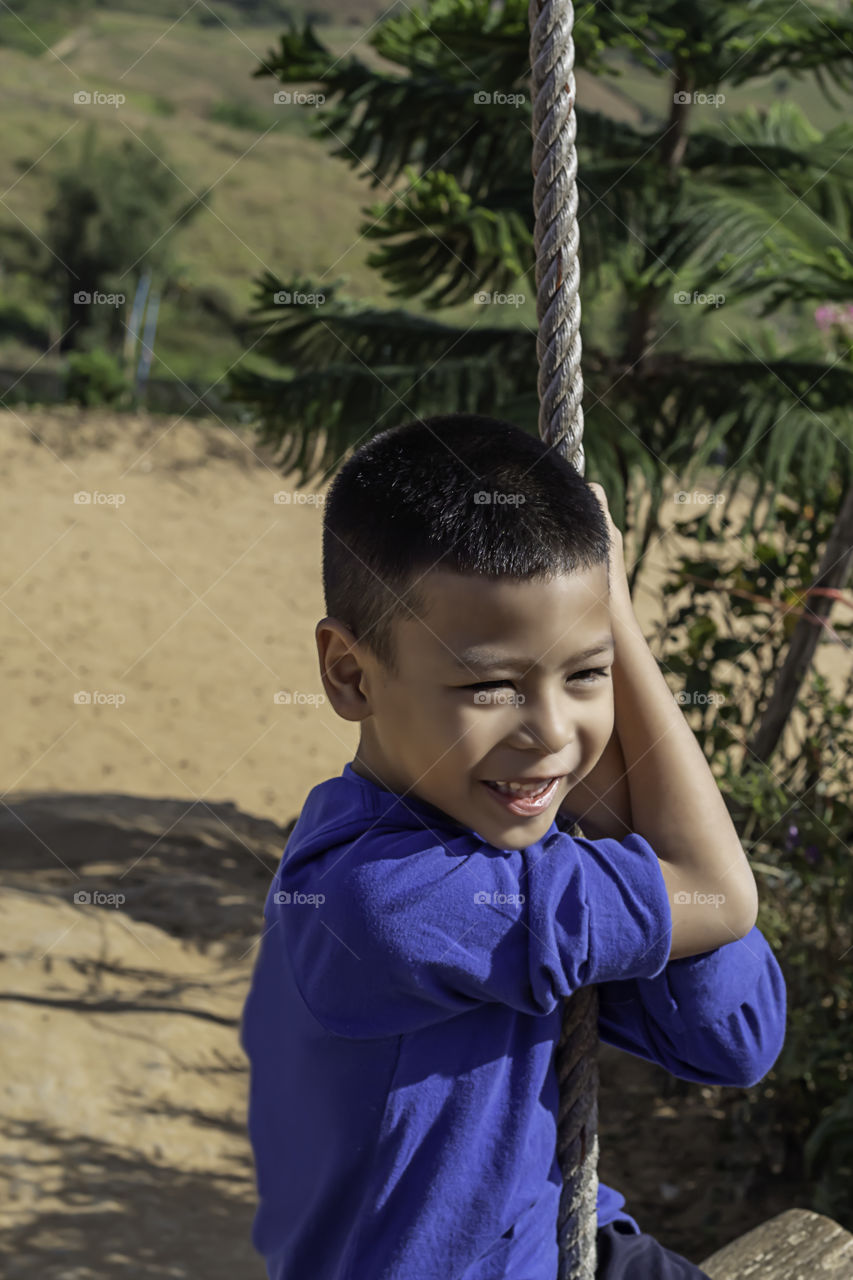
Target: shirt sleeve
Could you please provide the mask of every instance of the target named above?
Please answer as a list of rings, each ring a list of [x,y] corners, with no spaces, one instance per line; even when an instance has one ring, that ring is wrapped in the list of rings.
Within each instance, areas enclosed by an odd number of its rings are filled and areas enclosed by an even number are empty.
[[[763,934],[755,925],[747,935],[708,952],[671,961],[655,976],[604,983],[599,988],[599,1035],[603,1041],[665,1067],[673,1075],[693,1082],[749,1087],[759,1082],[775,1063],[784,1045],[786,1017],[786,988],[783,974]]]
[[[672,926],[667,891],[655,853],[643,838],[633,833],[623,839],[578,840],[559,830],[522,850],[498,850],[468,835],[437,844],[433,833],[400,832],[365,853],[363,840],[331,851],[319,862],[302,868],[302,895],[320,892],[324,901],[302,905],[294,891],[290,901],[270,904],[270,923],[278,917],[297,987],[313,1016],[329,1030],[351,1037],[378,1037],[412,1031],[491,1001],[531,1015],[545,1015],[581,986],[618,979],[647,978],[661,973],[670,952]],[[292,889],[285,874],[280,883],[283,891]]]

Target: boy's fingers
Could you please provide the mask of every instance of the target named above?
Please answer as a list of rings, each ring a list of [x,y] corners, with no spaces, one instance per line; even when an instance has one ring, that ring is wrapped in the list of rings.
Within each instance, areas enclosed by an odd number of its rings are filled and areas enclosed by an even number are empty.
[[[596,482],[588,482],[588,486],[593,492],[601,505],[606,516],[610,519],[609,509],[606,494],[602,486]]]
[[[609,509],[606,493],[603,488],[599,483],[589,481],[587,486],[592,489],[601,505],[606,518],[611,537],[621,548],[622,545],[622,533],[615,524]]]

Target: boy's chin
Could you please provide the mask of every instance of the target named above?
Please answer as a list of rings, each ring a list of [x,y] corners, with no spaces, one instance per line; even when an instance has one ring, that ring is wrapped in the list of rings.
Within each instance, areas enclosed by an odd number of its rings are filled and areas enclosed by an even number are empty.
[[[476,829],[492,843],[502,848],[524,848],[540,839],[550,829],[556,814],[549,809],[535,816],[522,817],[510,813],[502,822],[500,818],[489,823],[481,822]]]

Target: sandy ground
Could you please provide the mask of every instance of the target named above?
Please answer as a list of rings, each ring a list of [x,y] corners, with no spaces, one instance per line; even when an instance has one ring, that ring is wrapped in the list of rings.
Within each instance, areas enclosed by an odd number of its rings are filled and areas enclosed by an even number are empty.
[[[357,732],[323,703],[312,630],[324,612],[319,571],[323,504],[296,499],[295,479],[281,477],[270,454],[221,425],[63,408],[0,413],[6,513],[2,535],[3,802],[0,812],[3,868],[0,1036],[4,1104],[0,1148],[0,1259],[7,1280],[105,1280],[112,1277],[263,1280],[264,1271],[248,1240],[254,1204],[253,1168],[245,1130],[247,1074],[237,1032],[270,878],[307,791],[353,758]],[[600,1177],[621,1189],[642,1226],[696,1261],[771,1213],[804,1201],[757,1182],[753,1159],[724,1144],[741,1092],[681,1085],[657,1068],[602,1046]],[[654,620],[657,589],[677,543],[673,535],[649,556],[637,602],[642,622]],[[819,668],[837,676],[842,669],[839,648],[821,646]],[[765,1173],[779,1160],[780,1146],[760,1154]]]

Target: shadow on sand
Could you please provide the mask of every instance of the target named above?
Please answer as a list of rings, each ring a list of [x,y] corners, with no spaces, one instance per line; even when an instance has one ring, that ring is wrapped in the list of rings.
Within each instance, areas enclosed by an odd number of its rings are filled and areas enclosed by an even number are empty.
[[[103,1131],[75,1133],[74,1090],[68,1085],[68,1124],[57,1124],[55,1113],[35,1116],[32,1100],[62,1068],[61,1032],[48,1044],[55,1022],[45,1021],[42,1067],[26,1058],[14,1060],[21,1095],[29,1098],[28,1115],[15,1114],[15,1073],[7,1094],[0,1160],[0,1196],[8,1224],[0,1242],[0,1271],[6,1280],[264,1280],[264,1265],[251,1246],[250,1231],[256,1205],[253,1168],[245,1123],[247,1064],[238,1043],[239,1019],[233,1015],[248,984],[267,891],[294,822],[283,827],[240,811],[236,806],[115,794],[28,793],[8,797],[0,812],[0,841],[4,850],[3,888],[34,897],[41,911],[57,901],[78,908],[99,924],[108,920],[80,895],[123,893],[122,919],[150,924],[191,950],[193,974],[128,964],[125,957],[92,954],[91,945],[63,957],[13,951],[0,1007],[0,1018],[14,1037],[16,1025],[29,1036],[34,1019],[51,1019],[69,1011],[93,1024],[97,1035],[139,1054],[139,1043],[154,1044],[185,1079],[179,1097],[162,1098],[145,1075],[130,1085],[111,1076],[107,1059],[102,1079],[84,1082],[103,1099]],[[171,1051],[166,1034],[151,1035],[151,1014],[165,1029],[179,1019],[192,1019],[200,1034],[234,1037],[223,1051],[212,1042],[198,1062]],[[110,1106],[157,1128],[156,1159],[107,1139]],[[178,1167],[168,1148],[170,1125],[200,1135],[192,1172]],[[218,1076],[223,1106],[198,1106],[195,1095],[204,1076]],[[205,1154],[211,1142],[218,1155],[204,1173]]]
[[[123,893],[123,915],[158,927],[177,939],[186,939],[203,953],[213,941],[224,945],[224,960],[240,957],[261,930],[264,899],[295,820],[284,827],[241,811],[234,804],[139,797],[118,793],[33,793],[8,797],[0,811],[0,838],[4,851],[3,885],[25,891],[36,890],[74,903],[76,893]]]

